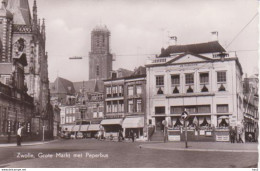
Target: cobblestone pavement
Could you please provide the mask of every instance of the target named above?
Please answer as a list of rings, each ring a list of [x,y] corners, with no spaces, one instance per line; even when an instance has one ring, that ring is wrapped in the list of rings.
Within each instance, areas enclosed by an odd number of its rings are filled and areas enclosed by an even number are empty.
[[[40,145],[16,147],[10,147],[0,148],[0,167],[17,168],[63,168],[85,167],[98,168],[114,168],[143,167],[148,168],[152,167],[159,168],[166,168],[170,167],[177,168],[210,168],[251,167],[257,167],[258,157],[258,153],[254,152],[245,152],[197,151],[191,151],[169,150],[162,149],[142,148],[146,145],[156,145],[153,143],[145,143],[137,142],[133,143],[127,142],[109,142],[83,139],[81,140],[63,140]],[[231,146],[227,143],[202,143],[201,146],[208,147],[224,147]],[[231,147],[233,148],[246,145],[246,149],[253,149],[252,145],[243,144],[235,145]],[[160,146],[172,147],[173,143],[156,143]],[[174,144],[180,146],[180,148],[185,144],[180,142]],[[189,143],[190,146],[195,147],[195,144]]]

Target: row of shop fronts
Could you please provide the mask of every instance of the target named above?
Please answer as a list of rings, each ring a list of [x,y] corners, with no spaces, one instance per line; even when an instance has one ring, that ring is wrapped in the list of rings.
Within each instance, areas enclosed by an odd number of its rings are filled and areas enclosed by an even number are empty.
[[[75,134],[79,132],[83,133],[83,137],[86,138],[95,138],[99,132],[101,132],[105,138],[112,138],[110,137],[117,138],[118,136],[118,132],[121,130],[123,132],[123,136],[127,138],[130,137],[130,132],[132,129],[136,136],[136,138],[143,138],[144,132],[143,133],[144,125],[144,117],[126,117],[128,118],[104,119],[98,124],[82,124],[75,125],[77,124],[71,125],[62,125],[62,133],[66,133]]]

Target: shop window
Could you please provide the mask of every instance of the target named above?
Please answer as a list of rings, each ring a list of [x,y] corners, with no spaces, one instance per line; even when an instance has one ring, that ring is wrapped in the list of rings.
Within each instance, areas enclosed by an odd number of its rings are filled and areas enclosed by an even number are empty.
[[[204,106],[198,106],[198,113],[211,113],[210,105],[206,105]]]
[[[171,114],[181,114],[183,111],[183,107],[179,106],[171,106]]]
[[[163,106],[159,106],[161,107],[155,107],[155,114],[165,114],[165,107]]]
[[[228,107],[228,105],[226,104],[222,104],[224,105],[217,105],[217,113],[228,113],[229,112]]]

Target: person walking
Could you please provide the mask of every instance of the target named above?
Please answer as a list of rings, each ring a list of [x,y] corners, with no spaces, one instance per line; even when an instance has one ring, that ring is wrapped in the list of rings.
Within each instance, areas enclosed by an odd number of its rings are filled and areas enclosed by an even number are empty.
[[[230,133],[230,137],[231,143],[235,143],[235,132],[231,127]]]
[[[22,132],[23,126],[21,126],[17,131],[17,146],[21,146],[22,136]]]
[[[122,130],[119,130],[118,142],[119,141],[120,142],[124,140]]]
[[[134,142],[135,138],[133,130],[131,130],[130,133],[130,137],[132,138],[132,142]]]

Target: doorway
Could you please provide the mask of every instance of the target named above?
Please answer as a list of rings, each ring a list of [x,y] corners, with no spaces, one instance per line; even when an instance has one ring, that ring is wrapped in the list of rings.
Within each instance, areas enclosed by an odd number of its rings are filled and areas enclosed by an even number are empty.
[[[156,131],[163,131],[164,129],[164,125],[162,123],[163,120],[165,120],[165,117],[157,117],[155,118],[156,126]]]

